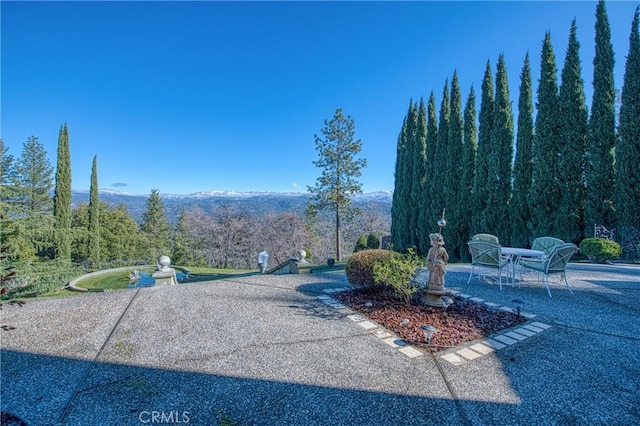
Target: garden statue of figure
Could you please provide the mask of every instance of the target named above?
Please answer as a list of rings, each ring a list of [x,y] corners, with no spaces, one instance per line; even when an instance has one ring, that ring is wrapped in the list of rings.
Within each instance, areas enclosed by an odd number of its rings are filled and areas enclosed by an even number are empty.
[[[433,233],[429,235],[431,247],[428,252],[427,256],[426,265],[430,272],[428,286],[428,290],[443,291],[444,289],[444,276],[446,273],[446,265],[449,259],[449,255],[444,247],[444,239],[440,233]]]
[[[455,297],[456,292],[446,289],[444,285],[445,283],[446,266],[449,260],[449,256],[444,246],[444,240],[441,233],[430,234],[430,241],[431,247],[427,253],[426,266],[429,271],[429,277],[427,287],[421,291],[421,304],[436,307],[441,307],[446,308],[453,303],[452,297]]]

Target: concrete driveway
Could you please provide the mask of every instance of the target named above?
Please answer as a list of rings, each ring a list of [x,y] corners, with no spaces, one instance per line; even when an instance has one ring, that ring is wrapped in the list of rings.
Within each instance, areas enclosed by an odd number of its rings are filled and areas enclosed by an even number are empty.
[[[30,301],[22,307],[4,305],[1,315],[1,410],[21,417],[30,425],[180,424],[213,425],[231,421],[245,425],[576,425],[623,425],[640,424],[640,266],[571,264],[568,272],[574,295],[552,280],[552,299],[532,275],[515,287],[497,285],[475,279],[467,285],[469,265],[450,265],[446,286],[501,308],[519,308],[531,318],[526,324],[531,332],[507,330],[491,337],[495,348],[485,339],[432,355],[407,348],[375,324],[336,303],[330,292],[348,287],[344,274],[260,275],[193,284],[85,294],[75,297]],[[506,339],[512,333],[523,338]]]

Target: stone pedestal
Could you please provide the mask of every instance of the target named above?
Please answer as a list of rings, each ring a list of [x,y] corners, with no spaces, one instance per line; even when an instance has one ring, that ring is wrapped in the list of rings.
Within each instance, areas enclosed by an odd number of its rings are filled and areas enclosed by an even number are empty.
[[[163,255],[158,258],[157,263],[157,268],[152,275],[155,280],[155,286],[168,285],[177,285],[177,279],[175,269],[169,267],[170,263],[170,259],[167,255]]]
[[[175,269],[171,268],[166,269],[168,270],[156,270],[151,276],[155,279],[155,286],[170,285],[177,285],[177,279]]]
[[[306,274],[310,273],[310,271],[311,263],[304,261],[305,260],[299,261],[295,260],[291,261],[290,269],[290,273],[295,274]]]
[[[427,290],[423,292],[423,303],[428,306],[441,307],[446,308],[453,303],[454,292],[446,290]]]

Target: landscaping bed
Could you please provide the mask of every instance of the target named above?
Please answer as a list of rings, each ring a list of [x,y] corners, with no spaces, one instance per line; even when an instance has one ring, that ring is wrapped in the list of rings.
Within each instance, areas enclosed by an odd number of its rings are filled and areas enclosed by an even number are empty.
[[[443,350],[449,347],[455,347],[487,336],[498,331],[526,322],[526,318],[513,313],[492,309],[483,304],[464,299],[456,298],[454,303],[446,309],[426,306],[417,306],[405,303],[394,296],[393,292],[386,289],[374,288],[368,288],[335,293],[333,297],[393,332],[410,344],[432,352]],[[433,325],[437,330],[431,340],[431,345],[426,344],[421,325]]]

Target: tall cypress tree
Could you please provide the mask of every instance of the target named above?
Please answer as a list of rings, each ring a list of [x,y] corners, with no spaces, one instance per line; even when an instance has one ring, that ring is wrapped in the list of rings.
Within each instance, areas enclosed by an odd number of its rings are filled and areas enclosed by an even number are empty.
[[[422,195],[424,190],[426,175],[426,153],[427,131],[427,111],[422,98],[417,109],[416,126],[416,140],[414,144],[413,157],[413,165],[411,199],[411,227],[412,239],[411,246],[415,246],[421,252],[421,243],[422,236],[420,228]]]
[[[462,161],[462,171],[459,194],[458,207],[458,211],[462,213],[462,220],[460,220],[460,231],[462,238],[459,248],[462,262],[468,262],[470,257],[466,243],[470,237],[471,232],[472,204],[472,195],[475,170],[476,153],[478,142],[476,119],[476,96],[472,85],[465,107],[464,114],[464,137]]]
[[[438,121],[436,111],[437,107],[434,92],[431,91],[427,108],[427,135],[425,161],[425,182],[422,197],[420,215],[420,247],[421,253],[427,253],[430,247],[429,234],[433,232],[435,218],[437,217],[432,205],[435,192],[440,190],[437,182],[434,178],[434,165],[436,158],[436,149],[438,141]]]
[[[497,65],[495,97],[493,107],[491,134],[487,165],[488,174],[486,184],[489,188],[486,207],[483,215],[486,222],[486,228],[499,237],[500,241],[504,244],[508,244],[510,232],[508,205],[511,192],[511,182],[513,147],[513,117],[509,93],[506,67],[503,54],[500,54]]]
[[[616,146],[616,209],[618,224],[622,226],[633,226],[640,230],[640,215],[639,211],[640,201],[640,157],[640,60],[639,8],[636,8],[629,39],[629,52],[627,56],[621,99],[619,134]]]
[[[97,156],[94,156],[92,165],[91,176],[89,201],[88,212],[88,234],[89,238],[88,251],[88,260],[93,265],[97,265],[100,261],[100,234],[99,230],[100,226],[99,213],[100,210],[99,203],[97,165]]]
[[[587,194],[586,215],[586,226],[592,228],[596,224],[611,226],[614,222],[613,190],[614,184],[614,161],[613,152],[615,144],[615,89],[613,72],[614,68],[614,54],[611,42],[610,29],[604,0],[600,0],[596,9],[594,71],[593,82],[593,95],[589,125],[588,150],[586,168]]]
[[[531,210],[531,234],[532,238],[543,236],[553,236],[555,232],[554,219],[556,210],[561,198],[561,188],[556,178],[558,174],[558,158],[559,154],[558,129],[558,92],[556,63],[550,33],[546,32],[541,54],[541,68],[537,96],[537,112],[535,123],[532,178],[529,197]]]
[[[461,233],[462,222],[467,220],[467,212],[461,211],[459,207],[461,192],[460,187],[462,175],[463,143],[463,127],[462,102],[457,71],[454,71],[451,88],[450,105],[450,118],[449,122],[447,148],[445,159],[444,181],[442,184],[445,197],[444,207],[448,213],[447,240],[449,248],[449,255],[454,259],[460,259],[461,255],[460,247],[463,238]]]
[[[443,89],[443,97],[440,109],[438,131],[438,139],[435,151],[435,155],[433,161],[433,168],[432,185],[433,191],[432,195],[431,210],[432,213],[440,212],[445,207],[447,194],[443,191],[443,184],[446,174],[447,150],[450,116],[450,104],[448,78]],[[436,222],[439,214],[432,220]]]
[[[493,117],[493,105],[494,101],[493,84],[493,78],[490,63],[488,60],[484,74],[481,92],[481,103],[479,115],[479,131],[478,144],[475,167],[475,172],[473,188],[473,200],[472,233],[489,232],[494,232],[487,227],[488,225],[484,216],[490,189],[487,185],[488,175],[488,165],[487,161],[491,144],[491,133]]]
[[[56,258],[64,262],[70,263],[71,257],[71,201],[71,162],[70,157],[68,129],[66,123],[61,128],[59,132],[57,156],[57,165],[55,178],[54,203],[54,216],[56,220],[57,247]]]
[[[419,209],[418,205],[413,202],[417,201],[420,190],[421,180],[424,174],[422,170],[424,165],[424,150],[419,137],[419,109],[417,104],[412,102],[408,115],[407,126],[407,151],[408,157],[405,165],[406,203],[406,209],[408,217],[407,236],[408,240],[406,248],[413,247],[417,247],[418,241],[417,230]]]
[[[406,167],[408,155],[407,152],[407,121],[408,113],[404,118],[401,130],[398,137],[397,144],[395,169],[394,190],[392,206],[391,240],[394,250],[401,252],[405,250],[407,246],[407,241],[408,219],[406,197]],[[410,107],[413,103],[411,100]]]
[[[532,157],[534,133],[533,128],[533,100],[531,71],[529,57],[527,52],[521,74],[521,82],[519,90],[519,95],[515,159],[514,168],[514,184],[510,206],[510,213],[511,233],[510,244],[516,247],[526,247],[530,241],[528,228],[527,228],[530,217],[528,198],[532,175]]]
[[[581,75],[581,65],[579,55],[579,43],[577,37],[577,28],[575,18],[572,23],[566,55],[561,77],[561,82],[559,94],[559,109],[560,115],[559,132],[560,154],[559,158],[558,177],[561,187],[561,199],[555,215],[557,237],[569,242],[579,243],[584,236],[584,211],[586,199],[585,185],[583,173],[586,153],[588,115],[585,98],[583,81]]]

